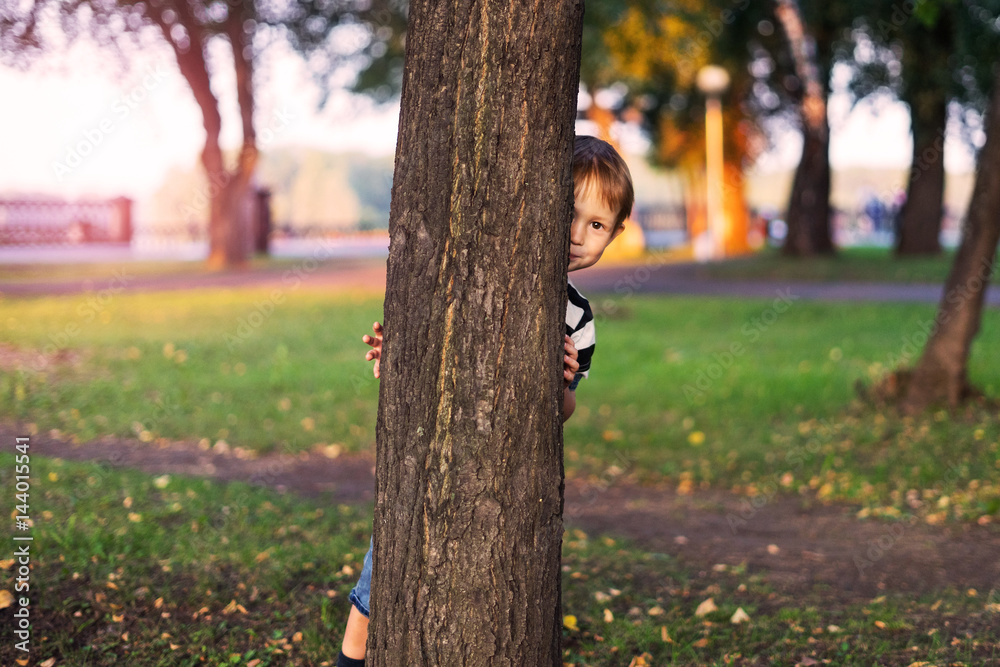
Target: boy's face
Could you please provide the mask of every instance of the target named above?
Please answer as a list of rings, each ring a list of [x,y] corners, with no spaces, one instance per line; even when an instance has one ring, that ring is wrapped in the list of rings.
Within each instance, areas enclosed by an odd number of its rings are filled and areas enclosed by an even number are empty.
[[[598,188],[593,182],[585,181],[576,185],[574,196],[574,211],[571,229],[571,241],[568,271],[574,271],[594,265],[600,258],[610,242],[623,231],[622,224],[615,229],[615,212],[609,208],[600,195]]]

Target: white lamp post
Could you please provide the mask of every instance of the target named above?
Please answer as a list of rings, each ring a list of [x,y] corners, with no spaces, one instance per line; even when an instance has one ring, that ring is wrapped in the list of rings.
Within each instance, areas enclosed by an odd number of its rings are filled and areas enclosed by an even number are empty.
[[[709,65],[700,69],[697,75],[696,85],[706,98],[706,210],[709,241],[712,246],[711,256],[720,257],[724,255],[725,245],[724,193],[723,189],[724,175],[723,128],[721,96],[729,86],[730,76],[726,70],[716,65]]]

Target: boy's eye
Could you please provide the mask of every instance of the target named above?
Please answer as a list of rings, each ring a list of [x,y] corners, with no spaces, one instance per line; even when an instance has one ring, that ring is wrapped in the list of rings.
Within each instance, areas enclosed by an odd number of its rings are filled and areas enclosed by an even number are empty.
[[[603,229],[604,226],[599,222],[595,221],[592,221],[592,225],[593,229],[598,230]]]

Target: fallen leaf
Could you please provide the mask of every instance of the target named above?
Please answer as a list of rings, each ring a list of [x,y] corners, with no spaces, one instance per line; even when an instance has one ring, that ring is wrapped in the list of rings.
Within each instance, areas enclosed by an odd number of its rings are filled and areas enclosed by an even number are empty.
[[[5,570],[11,568],[15,563],[15,559],[8,559],[6,560],[0,560],[0,570]]]
[[[614,620],[614,614],[608,609],[606,607],[603,611],[604,621],[607,623],[612,623]]]
[[[746,613],[740,606],[731,618],[731,622],[735,624],[750,621],[750,617]]]
[[[877,621],[874,621],[875,626],[883,630],[886,626],[885,622],[884,622],[880,620],[875,620]]]
[[[154,487],[160,489],[164,489],[169,484],[170,480],[170,474],[166,474],[161,476],[154,479],[153,482]]]
[[[56,663],[56,658],[53,657],[41,663],[40,663],[39,667],[53,667]]]
[[[662,615],[665,611],[659,606],[654,606],[653,608],[649,609],[647,613],[651,616],[655,616]]]
[[[695,612],[695,616],[701,617],[717,610],[718,608],[711,597],[700,603]]]
[[[768,554],[772,555],[776,555],[780,552],[780,548],[776,545],[774,544],[770,544],[767,546],[767,550]]]
[[[709,642],[708,637],[704,637],[691,644],[695,647],[702,648],[708,646]]]
[[[0,590],[0,609],[3,609],[9,607],[13,604],[14,600],[14,596],[10,592],[6,590]]]
[[[666,626],[661,626],[661,640],[665,643],[673,643],[673,641],[670,637],[668,632]]]
[[[576,615],[566,615],[563,620],[563,624],[566,629],[573,631],[578,631],[577,620]]]

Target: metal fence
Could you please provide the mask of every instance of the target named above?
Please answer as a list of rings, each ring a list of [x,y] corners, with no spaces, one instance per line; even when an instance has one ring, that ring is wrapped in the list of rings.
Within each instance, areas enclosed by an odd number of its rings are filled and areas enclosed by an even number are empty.
[[[133,235],[132,216],[132,200],[124,196],[107,200],[68,201],[39,199],[0,199],[0,245],[73,245],[87,243],[130,243]]]

